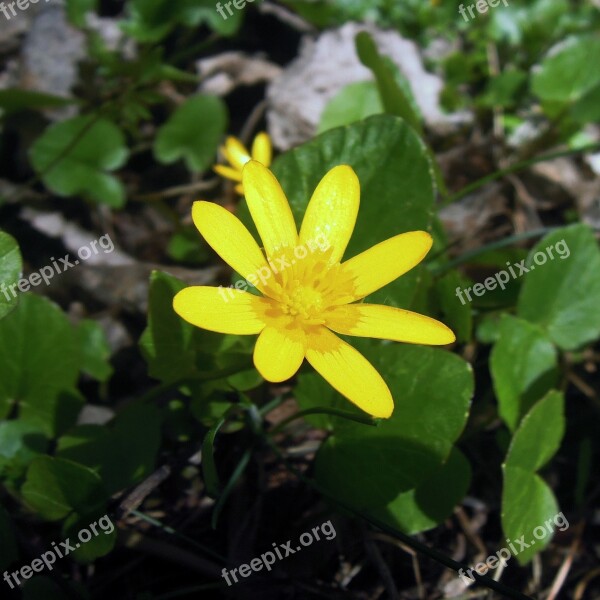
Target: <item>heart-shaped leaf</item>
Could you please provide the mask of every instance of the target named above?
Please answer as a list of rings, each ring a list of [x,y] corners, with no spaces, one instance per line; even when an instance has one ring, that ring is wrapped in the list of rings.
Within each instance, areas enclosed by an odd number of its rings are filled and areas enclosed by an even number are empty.
[[[78,378],[80,359],[77,335],[65,314],[54,304],[45,298],[31,294],[22,294],[18,306],[10,316],[0,321],[0,417],[6,417],[15,403],[19,405],[19,420],[37,426],[50,437],[73,425],[83,402],[75,387]]]
[[[558,505],[550,487],[535,473],[550,460],[559,447],[564,431],[564,397],[560,392],[551,391],[531,409],[523,419],[514,435],[503,467],[504,481],[502,500],[502,524],[505,535],[510,539],[522,541],[526,546],[519,544],[517,558],[521,564],[525,564],[538,552],[548,545],[557,522]]]
[[[531,251],[528,263],[532,270],[523,277],[523,285],[518,302],[518,317],[540,324],[554,342],[564,350],[572,350],[600,337],[600,331],[600,250],[591,230],[586,225],[576,224],[553,232],[541,240]],[[546,255],[546,264],[540,264],[544,255]],[[553,259],[547,257],[551,250]],[[538,263],[535,259],[538,254]]]
[[[557,353],[554,346],[540,326],[505,314],[500,321],[500,335],[491,353],[490,364],[494,387],[499,403],[499,413],[511,431],[514,431],[524,414],[549,390],[554,386],[557,378]]]
[[[396,405],[391,418],[383,421],[376,427],[353,424],[338,428],[322,445],[317,455],[316,475],[320,485],[360,508],[384,507],[401,493],[415,488],[445,461],[466,422],[473,389],[473,379],[470,365],[457,356],[439,349],[397,344],[368,343],[361,340],[360,349],[380,372],[391,390]]]
[[[33,166],[48,188],[58,195],[67,197],[80,195],[98,203],[104,203],[114,207],[122,207],[125,201],[125,194],[121,182],[109,173],[124,165],[128,156],[124,135],[111,121],[91,115],[77,117],[51,125],[36,141],[31,148],[31,158]]]

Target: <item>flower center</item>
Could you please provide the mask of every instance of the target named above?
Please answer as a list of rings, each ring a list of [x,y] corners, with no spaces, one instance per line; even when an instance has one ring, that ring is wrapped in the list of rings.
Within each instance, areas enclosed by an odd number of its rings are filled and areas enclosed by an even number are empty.
[[[283,292],[281,300],[281,309],[283,313],[300,319],[306,324],[320,324],[324,322],[318,317],[324,308],[322,295],[317,289],[303,285],[299,281],[294,281],[290,289]]]
[[[266,282],[264,294],[273,301],[269,316],[276,318],[283,317],[287,326],[301,329],[325,324],[325,315],[328,308],[335,305],[352,302],[354,286],[352,280],[341,272],[340,263],[332,264],[328,262],[330,252],[316,248],[303,253],[296,248],[282,250],[274,262],[277,267]]]

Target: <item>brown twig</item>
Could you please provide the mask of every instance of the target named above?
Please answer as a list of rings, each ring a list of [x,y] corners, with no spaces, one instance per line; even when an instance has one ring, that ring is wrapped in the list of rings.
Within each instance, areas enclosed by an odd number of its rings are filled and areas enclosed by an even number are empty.
[[[167,198],[180,196],[184,194],[188,194],[211,189],[216,186],[220,181],[216,178],[209,180],[204,180],[194,183],[170,187],[160,191],[144,194],[137,194],[130,197],[133,200],[143,202],[147,202],[158,201]]]

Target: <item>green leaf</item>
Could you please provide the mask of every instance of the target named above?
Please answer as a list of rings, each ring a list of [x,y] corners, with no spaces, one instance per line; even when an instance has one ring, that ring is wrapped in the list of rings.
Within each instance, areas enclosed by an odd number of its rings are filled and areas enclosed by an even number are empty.
[[[223,400],[218,396],[208,397],[194,397],[190,404],[190,410],[193,416],[203,425],[210,428],[231,408],[232,404],[230,401]]]
[[[202,468],[207,495],[213,498],[217,498],[221,487],[214,457],[214,447],[216,435],[225,422],[225,417],[223,417],[207,432],[202,445]]]
[[[436,527],[452,514],[454,508],[464,497],[467,493],[471,478],[471,469],[468,461],[458,449],[453,448],[447,461],[414,489],[401,493],[383,509],[379,509],[373,514],[392,526],[400,529],[409,535],[413,535]]]
[[[149,368],[149,374],[167,384],[179,384],[205,397],[212,389],[223,389],[230,391],[232,387],[256,387],[256,375],[246,373],[252,366],[251,355],[254,341],[245,336],[232,336],[215,333],[192,326],[173,311],[173,298],[178,291],[186,287],[184,283],[166,273],[154,272],[151,277],[148,325],[141,338],[140,345]]]
[[[416,487],[439,467],[447,457],[466,422],[473,389],[473,377],[470,365],[456,355],[434,348],[396,344],[372,343],[362,340],[361,350],[382,375],[389,387],[395,400],[395,409],[391,418],[383,421],[376,427],[354,424],[341,427],[321,445],[316,460],[316,476],[321,486],[361,509],[385,506],[400,494]]]
[[[500,107],[509,108],[515,106],[519,101],[524,87],[528,80],[528,74],[524,71],[517,69],[508,69],[490,80],[485,92],[478,100],[478,104],[487,108]]]
[[[28,468],[27,479],[21,490],[23,498],[27,504],[37,511],[42,518],[51,521],[61,520],[72,513],[85,514],[93,512],[103,506],[108,497],[97,474],[92,470],[72,461],[46,456],[42,456],[35,459]]]
[[[154,42],[158,41],[167,35],[173,28],[177,22],[182,4],[181,0],[131,0],[127,7],[130,15],[128,20],[122,24],[123,30],[140,42]]]
[[[181,21],[191,26],[196,26],[201,23],[206,23],[214,31],[223,36],[232,36],[238,31],[243,21],[246,10],[249,8],[254,0],[247,0],[247,4],[239,10],[235,5],[229,9],[224,8],[222,13],[216,10],[216,3],[212,0],[187,0],[187,4],[181,12]]]
[[[71,557],[81,563],[90,563],[112,551],[115,545],[117,537],[116,528],[108,516],[99,511],[94,514],[87,514],[83,516],[74,513],[66,519],[63,525],[63,537],[71,540],[73,545],[77,544],[76,550],[70,553]],[[90,537],[89,541],[80,541]],[[94,535],[94,529],[98,533]],[[88,533],[82,533],[85,529]]]
[[[40,431],[38,427],[20,420],[11,420],[0,422],[0,477],[5,483],[9,482],[14,485],[18,486],[32,460],[47,450],[48,440],[44,433]]]
[[[22,260],[18,244],[14,238],[5,232],[0,231],[0,320],[11,312],[16,307],[18,300],[17,289],[10,290],[10,286],[17,283],[21,274],[22,268]],[[16,292],[13,295],[12,291]]]
[[[553,390],[535,405],[531,409],[523,419],[514,435],[505,461],[507,466],[518,467],[523,470],[538,471],[553,457],[560,445],[564,432],[565,425],[564,412],[564,398],[560,392]]]
[[[513,541],[513,545],[517,552],[516,557],[519,563],[523,565],[530,561],[534,555],[548,545],[552,536],[547,528],[546,523],[558,514],[558,505],[553,493],[546,483],[537,475],[529,471],[506,465],[504,469],[504,484],[502,498],[502,527],[507,540]],[[530,547],[521,549],[521,545],[515,542],[521,538]],[[541,529],[537,530],[540,540],[534,534],[534,530],[539,527],[545,529],[545,534],[543,538]]]
[[[325,406],[332,408],[354,412],[358,415],[365,414],[342,396],[317,373],[303,369],[298,376],[294,394],[299,407],[304,410]],[[334,431],[348,423],[345,419],[328,414],[315,414],[302,417],[314,427]]]
[[[108,380],[112,374],[113,370],[109,362],[111,352],[104,331],[98,322],[88,319],[84,319],[77,325],[77,332],[79,340],[81,363],[81,370],[98,381],[104,382]]]
[[[175,110],[168,121],[158,131],[154,146],[154,153],[157,160],[162,163],[169,164],[183,158],[188,169],[193,172],[203,172],[213,161],[220,141],[225,132],[227,121],[227,112],[224,104],[217,96],[198,95],[189,99]]]
[[[532,91],[545,102],[558,102],[569,104],[577,102],[600,83],[600,63],[589,58],[600,55],[600,34],[586,34],[571,37],[555,46],[548,54],[532,77]]]
[[[130,35],[140,42],[157,42],[172,32],[176,25],[180,24],[190,27],[196,27],[202,23],[206,23],[215,31],[222,35],[227,36],[234,34],[238,30],[243,18],[244,10],[233,10],[233,15],[224,10],[225,18],[216,10],[216,6],[214,0],[132,0],[128,4],[130,15],[129,19],[122,24],[123,29]]]
[[[511,431],[515,430],[521,419],[538,400],[555,385],[558,375],[556,349],[541,327],[518,318],[505,314],[501,319],[499,337],[493,348],[490,359],[490,366],[494,387],[499,405],[499,413]]]
[[[556,517],[558,506],[553,494],[547,485],[535,472],[544,466],[552,457],[560,445],[565,428],[564,409],[564,397],[560,392],[551,391],[531,409],[523,419],[513,438],[503,465],[504,481],[502,500],[502,526],[506,537],[514,539],[523,536],[526,543],[531,545],[518,554],[517,559],[523,565],[550,542],[549,520]]]
[[[66,0],[66,8],[67,16],[70,22],[77,27],[83,28],[86,24],[86,13],[98,10],[98,0]]]
[[[469,304],[460,302],[456,295],[456,289],[468,286],[465,279],[460,276],[458,272],[453,270],[437,281],[435,285],[435,290],[437,299],[442,315],[442,321],[452,329],[455,333],[459,342],[468,343],[471,339],[473,324],[473,320],[471,308]]]
[[[350,165],[356,172],[361,186],[361,204],[356,225],[345,255],[345,260],[379,243],[400,233],[417,230],[429,230],[434,198],[434,186],[426,148],[410,126],[399,118],[387,115],[377,115],[349,126],[328,131],[315,139],[278,157],[274,163],[273,170],[285,190],[297,224],[300,225],[310,198],[321,178],[333,167],[342,164]],[[371,295],[366,302],[381,303],[408,308],[415,296],[423,267],[420,265],[394,282]],[[244,201],[240,206],[240,217],[252,232],[256,232]]]
[[[150,376],[167,383],[175,382],[197,375],[200,357],[197,349],[209,344],[218,335],[204,331],[189,324],[173,311],[173,297],[187,285],[166,273],[153,271],[150,282],[148,325],[140,340],[141,350],[148,364]]]
[[[57,195],[67,197],[80,195],[98,203],[104,203],[114,207],[122,207],[125,201],[125,193],[121,182],[109,173],[124,165],[128,156],[124,135],[111,121],[91,115],[77,117],[52,125],[36,140],[31,149],[31,161],[36,171],[48,188]]]
[[[541,240],[530,253],[529,262],[534,270],[525,275],[518,303],[518,316],[522,318],[541,325],[555,343],[564,350],[572,350],[596,339],[600,336],[600,253],[597,243],[591,230],[586,225],[578,224],[555,231]],[[547,262],[542,265],[535,264],[531,257],[538,253],[540,263],[542,254],[546,254]],[[551,249],[554,259],[550,260],[547,255]]]
[[[376,85],[371,81],[348,84],[328,102],[321,116],[318,134],[333,128],[352,124],[352,123],[383,112],[383,108]]]
[[[600,83],[599,83],[582,97],[582,98],[573,105],[570,111],[570,117],[576,122],[580,124],[593,123],[600,120]]]
[[[408,95],[397,82],[390,65],[382,58],[374,41],[370,34],[366,32],[361,32],[356,37],[356,47],[357,53],[362,63],[373,72],[386,113],[403,118],[420,136],[423,132],[420,117],[416,111]]]
[[[19,410],[19,419],[37,426],[49,436],[62,432],[73,424],[83,402],[75,388],[79,370],[79,345],[75,331],[65,314],[54,304],[45,298],[30,294],[22,294],[17,309],[7,318],[0,321],[0,418],[5,418],[17,403]]]
[[[209,258],[209,250],[207,245],[194,226],[188,226],[173,234],[168,245],[167,250],[168,256],[178,263],[182,263],[192,265],[198,265],[208,262]]]
[[[114,421],[108,425],[84,425],[73,428],[65,435],[59,439],[56,457],[73,460],[92,469],[99,474],[105,488],[110,495],[135,484],[153,471],[160,444],[161,424],[160,412],[156,406],[139,402],[129,406],[117,415]]]
[[[48,108],[60,108],[77,102],[76,100],[39,92],[14,88],[0,90],[0,111],[9,114],[20,112],[26,110],[38,110]]]

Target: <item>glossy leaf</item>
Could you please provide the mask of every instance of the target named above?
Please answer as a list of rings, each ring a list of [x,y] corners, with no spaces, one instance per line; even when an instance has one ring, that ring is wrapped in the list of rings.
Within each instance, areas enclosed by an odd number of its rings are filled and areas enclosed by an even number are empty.
[[[515,430],[524,414],[549,390],[554,386],[558,376],[557,352],[554,346],[540,326],[528,322],[505,314],[501,319],[499,337],[493,348],[490,359],[490,366],[494,387],[499,405],[499,413],[511,431]]]
[[[446,462],[432,473],[414,489],[401,493],[384,508],[376,511],[375,515],[392,525],[411,535],[434,528],[452,514],[454,508],[464,497],[467,493],[471,477],[471,469],[468,461],[458,449],[453,448]]]
[[[559,510],[555,497],[548,485],[536,474],[530,471],[505,465],[503,470],[504,474],[504,483],[502,499],[502,527],[507,540],[513,541],[517,552],[516,557],[520,564],[525,564],[531,560],[535,554],[548,545],[553,536],[548,530],[542,538],[542,529],[536,531],[541,539],[537,539],[534,535],[534,531],[537,527],[546,528],[546,522],[556,516]],[[521,540],[529,547],[523,547],[515,540]]]
[[[518,316],[542,326],[554,343],[564,350],[572,350],[600,337],[600,329],[600,250],[591,230],[583,224],[578,224],[559,229],[544,238],[532,249],[528,263],[535,269],[525,275],[518,303]],[[541,265],[536,265],[532,259],[536,253],[540,252],[539,263],[543,254],[548,255],[547,248],[551,248],[554,258]]]
[[[506,459],[506,465],[513,467],[518,467],[525,470],[538,471],[553,457],[560,445],[564,432],[565,425],[564,412],[564,399],[562,393],[555,391],[551,391],[544,398],[534,405],[523,419],[513,437]]]
[[[564,431],[564,398],[560,392],[551,391],[530,410],[521,423],[514,435],[503,467],[504,481],[502,499],[502,527],[507,538],[522,539],[530,546],[522,549],[517,556],[519,563],[525,564],[549,543],[552,536],[551,530],[558,511],[558,504],[549,486],[535,473],[550,460],[559,447]]]
[[[13,408],[14,404],[18,404],[18,416],[23,422],[35,425],[50,436],[65,430],[74,423],[83,401],[75,388],[79,370],[79,345],[75,331],[65,314],[54,304],[45,298],[31,294],[22,294],[17,309],[8,317],[0,321],[0,417],[5,417]]]
[[[390,388],[395,401],[394,413],[390,419],[384,420],[376,427],[353,424],[339,428],[322,444],[317,455],[316,476],[319,483],[333,494],[352,502],[358,508],[383,507],[403,492],[413,489],[433,473],[446,459],[466,422],[473,389],[473,381],[471,367],[457,356],[442,350],[426,347],[397,344],[362,343],[360,349],[379,371]]]

